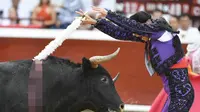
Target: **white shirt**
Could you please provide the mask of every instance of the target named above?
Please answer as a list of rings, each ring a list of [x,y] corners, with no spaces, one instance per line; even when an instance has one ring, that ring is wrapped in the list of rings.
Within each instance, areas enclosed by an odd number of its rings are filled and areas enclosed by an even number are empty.
[[[200,43],[200,33],[197,28],[191,27],[189,27],[188,30],[185,30],[179,29],[180,33],[178,35],[180,39],[181,43]]]

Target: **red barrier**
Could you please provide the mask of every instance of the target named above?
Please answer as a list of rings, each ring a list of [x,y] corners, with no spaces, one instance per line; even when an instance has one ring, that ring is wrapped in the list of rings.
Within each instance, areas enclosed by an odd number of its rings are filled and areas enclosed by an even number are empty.
[[[134,104],[151,104],[159,92],[162,87],[161,81],[159,77],[155,75],[156,76],[150,77],[148,74],[144,64],[144,44],[141,43],[116,41],[117,42],[105,41],[98,41],[76,40],[66,40],[62,46],[57,49],[53,55],[60,57],[68,58],[76,62],[81,62],[82,57],[86,57],[88,58],[95,55],[104,55],[109,54],[115,51],[119,46],[121,49],[119,55],[114,59],[108,62],[102,64],[111,74],[113,78],[119,71],[121,73],[120,77],[116,83],[116,87],[122,99],[125,103]],[[18,39],[0,38],[0,48],[1,50],[0,61],[20,60],[25,59],[31,59],[39,53],[51,40],[49,39]],[[183,45],[184,49],[187,45]]]
[[[21,25],[18,24],[14,25],[0,25],[0,28],[43,28],[39,25]]]

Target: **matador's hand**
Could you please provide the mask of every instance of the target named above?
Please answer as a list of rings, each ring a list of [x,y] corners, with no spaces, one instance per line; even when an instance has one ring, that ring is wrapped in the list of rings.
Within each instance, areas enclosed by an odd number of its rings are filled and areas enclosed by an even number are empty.
[[[99,8],[99,7],[92,6],[93,11],[98,13],[97,19],[98,18],[102,18],[107,16],[108,11],[103,8]]]
[[[86,14],[81,10],[75,12],[83,17],[82,22],[84,24],[96,24],[98,22],[96,20],[92,18],[88,15]]]

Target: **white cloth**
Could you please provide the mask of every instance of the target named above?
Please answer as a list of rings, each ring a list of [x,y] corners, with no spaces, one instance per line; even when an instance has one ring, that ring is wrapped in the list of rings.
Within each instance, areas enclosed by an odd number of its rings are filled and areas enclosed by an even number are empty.
[[[199,43],[200,45],[200,33],[197,28],[191,27],[189,28],[188,29],[188,30],[177,29],[181,32],[178,34],[178,35],[180,39],[181,43]]]
[[[193,72],[198,73],[196,74],[200,74],[200,44],[189,44],[187,47],[187,52],[186,56],[188,56],[191,60],[191,64]]]
[[[159,38],[157,39],[162,42],[166,42],[172,39],[173,37],[172,33],[167,31],[164,32],[166,33],[162,33],[164,34]]]
[[[187,49],[187,55],[188,55],[193,52],[199,49],[200,48],[200,44],[194,44],[196,43],[192,44],[188,44]]]
[[[195,51],[192,57],[192,66],[193,72],[198,73],[196,74],[200,74],[200,48],[196,51]]]

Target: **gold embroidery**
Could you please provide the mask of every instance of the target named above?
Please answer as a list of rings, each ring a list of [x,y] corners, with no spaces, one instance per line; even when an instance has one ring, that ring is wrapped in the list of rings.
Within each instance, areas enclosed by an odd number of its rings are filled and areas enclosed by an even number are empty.
[[[146,42],[150,40],[150,38],[149,37],[140,35],[133,33],[134,36],[138,38],[140,38],[144,41]]]

